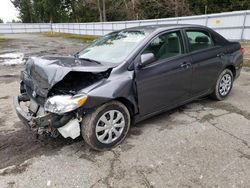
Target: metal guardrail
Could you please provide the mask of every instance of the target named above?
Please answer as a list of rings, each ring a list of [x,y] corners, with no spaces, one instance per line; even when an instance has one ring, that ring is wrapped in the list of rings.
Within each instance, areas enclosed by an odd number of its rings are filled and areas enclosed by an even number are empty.
[[[230,12],[215,14],[192,16],[185,17],[167,18],[159,19],[141,20],[127,21],[105,22],[83,23],[32,23],[34,24],[26,23],[18,23],[0,24],[0,33],[25,33],[48,32],[52,31],[57,32],[88,35],[104,35],[110,32],[126,28],[140,26],[144,25],[175,24],[194,24],[203,25],[211,28],[215,30],[226,38],[232,40],[250,40],[250,10],[240,11]]]

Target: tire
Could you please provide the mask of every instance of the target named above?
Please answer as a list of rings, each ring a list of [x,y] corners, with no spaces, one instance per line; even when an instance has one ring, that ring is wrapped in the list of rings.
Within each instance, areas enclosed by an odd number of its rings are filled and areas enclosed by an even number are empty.
[[[81,126],[81,130],[83,138],[88,145],[93,149],[101,151],[110,149],[115,146],[122,142],[125,138],[127,134],[130,127],[131,121],[130,113],[129,112],[125,105],[117,101],[111,101],[95,109],[91,112],[84,115]],[[116,123],[110,123],[112,122],[118,122]]]
[[[230,93],[232,89],[233,85],[234,78],[233,75],[232,71],[228,69],[226,69],[222,71],[218,78],[216,82],[216,85],[212,94],[211,95],[212,98],[220,101],[225,99]],[[224,86],[224,90],[223,88]]]

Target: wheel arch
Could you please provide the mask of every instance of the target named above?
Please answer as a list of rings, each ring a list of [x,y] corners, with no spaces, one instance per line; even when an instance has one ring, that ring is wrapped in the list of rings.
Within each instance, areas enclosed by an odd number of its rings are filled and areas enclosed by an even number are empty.
[[[225,69],[228,69],[232,71],[234,79],[236,76],[236,70],[235,66],[231,64],[231,65],[226,66]]]
[[[119,98],[113,99],[119,101],[120,102],[126,106],[129,111],[129,112],[131,116],[131,119],[133,117],[136,112],[136,109],[134,105],[131,101],[126,98],[122,97],[117,97]]]

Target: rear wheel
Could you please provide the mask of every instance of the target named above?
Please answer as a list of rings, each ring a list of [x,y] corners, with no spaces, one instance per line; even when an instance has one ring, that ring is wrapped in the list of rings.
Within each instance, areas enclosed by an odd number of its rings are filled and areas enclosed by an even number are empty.
[[[233,86],[233,74],[231,70],[227,69],[225,69],[219,76],[217,80],[216,85],[213,92],[211,96],[215,99],[218,100],[222,100],[228,96],[231,91],[231,90]]]
[[[87,144],[91,146],[94,150],[104,150],[109,149],[119,144],[126,136],[130,126],[130,114],[126,106],[121,103],[117,101],[112,101],[99,107],[92,112],[84,116],[83,119],[81,128],[82,130],[82,135]]]

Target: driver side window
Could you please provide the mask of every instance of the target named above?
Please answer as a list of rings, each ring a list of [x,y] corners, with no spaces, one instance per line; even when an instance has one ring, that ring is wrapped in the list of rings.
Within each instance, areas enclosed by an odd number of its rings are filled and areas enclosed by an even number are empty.
[[[153,53],[155,57],[156,61],[176,56],[183,54],[183,45],[180,32],[170,32],[172,33],[167,33],[160,35],[151,42],[148,46],[143,52],[143,54],[149,53]]]

